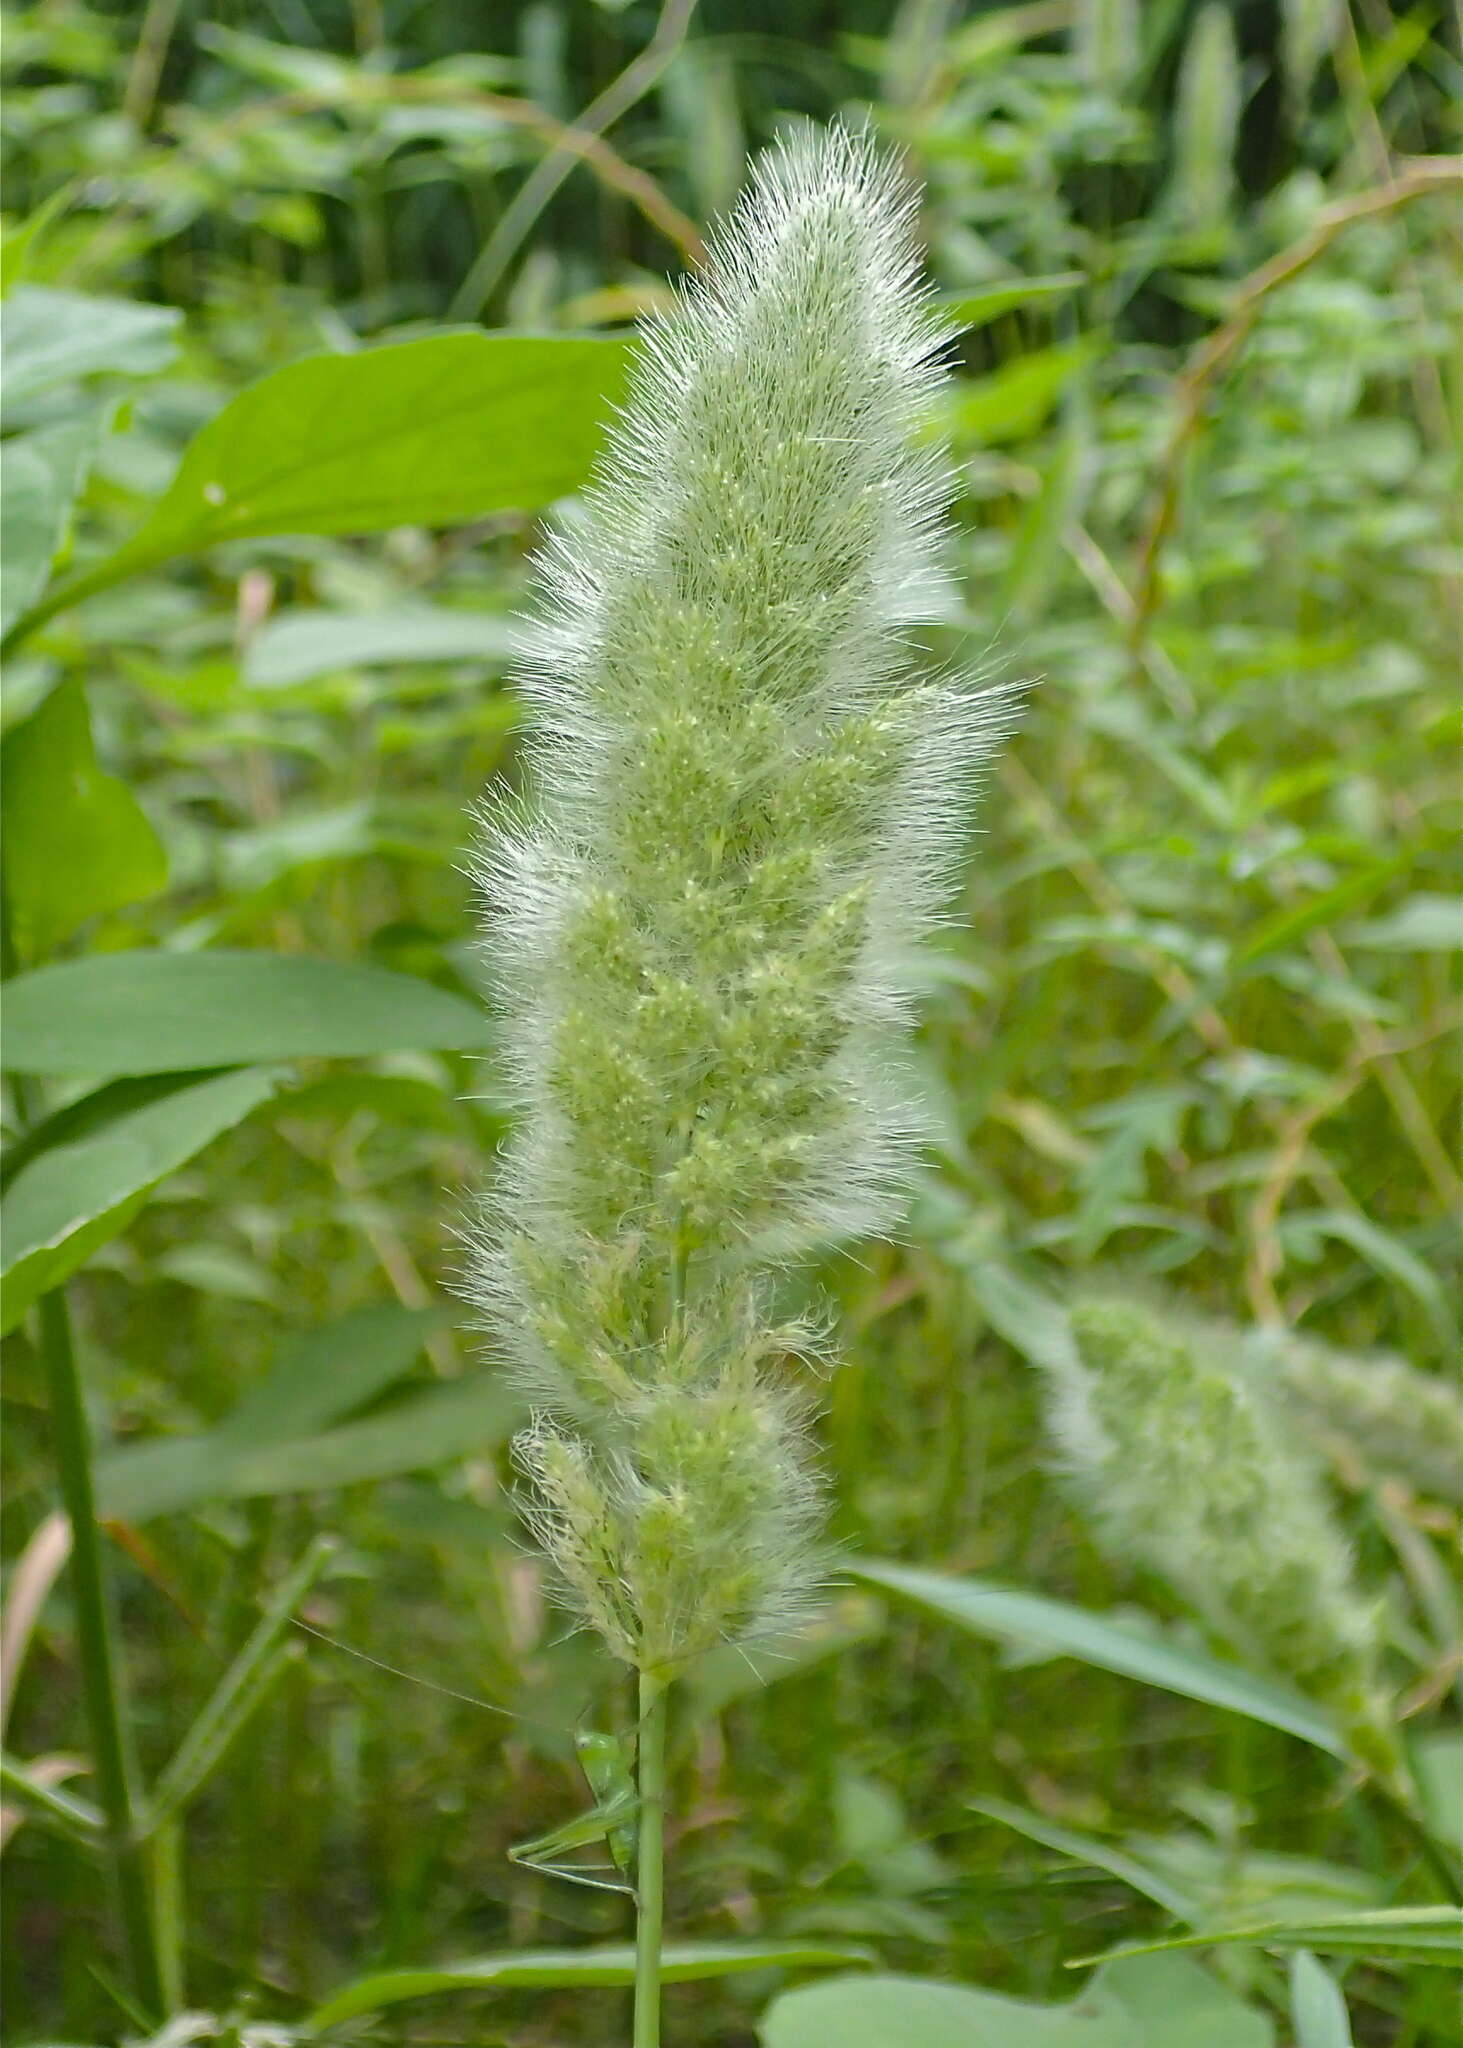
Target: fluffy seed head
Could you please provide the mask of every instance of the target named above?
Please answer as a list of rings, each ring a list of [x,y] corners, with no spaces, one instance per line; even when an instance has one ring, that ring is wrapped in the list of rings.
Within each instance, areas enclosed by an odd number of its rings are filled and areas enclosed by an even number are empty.
[[[536,1488],[536,1527],[579,1607],[630,1662],[658,1668],[788,1615],[816,1577],[815,1506],[795,1409],[772,1384],[779,1352],[805,1349],[809,1333],[780,1324],[768,1275],[810,1249],[889,1225],[919,1133],[901,1063],[911,944],[937,920],[965,833],[973,784],[1008,715],[1005,700],[915,672],[907,633],[946,602],[940,531],[951,485],[941,459],[918,438],[937,387],[940,337],[923,309],[911,245],[911,200],[866,142],[837,129],[772,150],[675,311],[649,330],[630,401],[581,520],[555,537],[539,567],[538,608],[519,681],[533,712],[527,800],[485,809],[479,864],[518,1124],[477,1235],[471,1290],[541,1413],[520,1454]]]
[[[1381,1630],[1377,1610],[1354,1587],[1349,1549],[1291,1419],[1242,1363],[1237,1335],[1182,1324],[1131,1301],[1087,1297],[1072,1307],[1075,1360],[1052,1380],[1051,1423],[1075,1488],[1111,1551],[1168,1579],[1205,1619],[1246,1658],[1286,1674],[1334,1709],[1357,1755],[1387,1778],[1400,1771],[1396,1742],[1376,1685]]]

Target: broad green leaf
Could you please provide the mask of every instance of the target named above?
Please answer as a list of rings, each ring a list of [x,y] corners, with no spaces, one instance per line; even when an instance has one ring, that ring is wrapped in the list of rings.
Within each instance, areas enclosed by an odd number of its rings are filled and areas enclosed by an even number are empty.
[[[418,1997],[446,1991],[522,1987],[619,1987],[634,1983],[635,1951],[630,1945],[611,1945],[568,1950],[527,1950],[485,1956],[442,1966],[398,1969],[363,1978],[343,1988],[310,2016],[307,2027],[317,2033],[361,2014]],[[806,1969],[849,1967],[868,1960],[867,1952],[857,1947],[790,1940],[740,1943],[667,1943],[662,1952],[661,1974],[665,1982],[696,1981],[773,1968]]]
[[[38,596],[67,537],[73,508],[112,410],[110,405],[81,410],[72,417],[9,438],[4,447],[5,484],[0,506],[0,634]]]
[[[0,1193],[10,1185],[24,1167],[43,1152],[95,1134],[128,1113],[213,1077],[207,1070],[191,1069],[180,1073],[162,1074],[116,1080],[70,1101],[18,1135],[7,1144],[0,1160]]]
[[[522,1418],[522,1401],[497,1375],[477,1371],[467,1378],[435,1387],[397,1403],[384,1412],[318,1434],[277,1442],[234,1440],[226,1427],[195,1437],[167,1439],[124,1448],[99,1459],[95,1472],[100,1512],[133,1523],[207,1502],[322,1491],[443,1465],[502,1442]]]
[[[173,358],[181,313],[173,308],[93,296],[47,286],[21,284],[6,299],[0,325],[0,378],[7,407],[53,387],[96,374],[143,375],[162,368]]]
[[[1300,1949],[1291,1956],[1289,1976],[1292,2020],[1295,2028],[1297,2048],[1354,2048],[1345,1999],[1333,1978],[1308,1950]]]
[[[0,830],[14,939],[22,956],[45,955],[86,920],[156,893],[167,884],[167,859],[155,830],[125,783],[101,770],[96,759],[85,693],[80,681],[68,681],[55,688],[29,717],[6,734],[0,748],[5,794]]]
[[[1463,952],[1463,897],[1420,892],[1409,897],[1387,916],[1350,928],[1342,935],[1348,946],[1403,952]]]
[[[342,669],[410,662],[472,662],[496,672],[513,651],[513,623],[501,614],[405,604],[369,613],[296,609],[268,622],[249,643],[243,665],[244,681],[258,690],[290,687]]]
[[[1055,408],[1070,382],[1102,351],[1099,337],[1088,336],[1018,357],[987,376],[958,384],[949,402],[948,420],[951,431],[961,440],[981,445],[995,445],[1024,439],[1037,431]]]
[[[1218,1706],[1294,1735],[1336,1756],[1347,1754],[1341,1735],[1318,1706],[1286,1687],[1235,1665],[1066,1602],[1001,1586],[971,1577],[960,1578],[878,1562],[855,1561],[844,1568],[858,1582],[883,1590],[942,1621],[980,1635],[1074,1657],[1083,1662],[1207,1704]]]
[[[1286,1950],[1307,1949],[1354,1956],[1371,1961],[1443,1966],[1463,1970],[1463,1906],[1437,1905],[1378,1909],[1303,1921],[1271,1921],[1243,1927],[1216,1927],[1147,1942],[1125,1944],[1106,1952],[1106,1956],[1077,1959],[1081,1964],[1190,1948],[1240,1944]]]
[[[276,1076],[256,1069],[213,1076],[118,1117],[99,1131],[42,1152],[15,1177],[0,1203],[0,1234],[3,1238],[5,1269],[0,1329],[8,1330],[41,1294],[60,1282],[102,1244],[126,1228],[152,1186],[254,1110],[274,1092]]]
[[[1274,2033],[1270,2020],[1200,1968],[1156,1969],[1178,1958],[1151,1958],[1105,1967],[1074,2000],[1049,2005],[913,1976],[882,1975],[839,1979],[782,1993],[771,2005],[760,2026],[763,2048],[928,2048],[1180,2048],[1272,2048]]]
[[[267,953],[217,950],[194,953],[122,952],[55,964],[16,978],[6,986],[6,1026],[0,1058],[9,1070],[40,1073],[136,1074],[307,1057],[353,1057],[401,1050],[486,1049],[491,1041],[487,1016],[465,1000],[418,978],[374,967]]]
[[[86,577],[87,588],[101,588],[124,575],[226,541],[266,535],[367,533],[405,525],[452,526],[508,509],[532,510],[579,486],[589,470],[625,381],[630,349],[622,339],[572,336],[529,337],[462,329],[347,353],[312,355],[285,365],[245,388],[189,444],[174,480],[131,542]]]

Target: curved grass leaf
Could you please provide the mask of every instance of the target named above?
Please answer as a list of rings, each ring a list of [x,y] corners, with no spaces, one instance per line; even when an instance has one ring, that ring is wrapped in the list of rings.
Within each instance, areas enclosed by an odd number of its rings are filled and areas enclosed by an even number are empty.
[[[1074,1657],[1083,1662],[1246,1717],[1294,1735],[1340,1758],[1347,1754],[1341,1735],[1319,1707],[1281,1684],[1199,1651],[1175,1644],[1158,1635],[1059,1600],[969,1578],[960,1578],[878,1562],[856,1561],[845,1568],[858,1582],[883,1590],[942,1621],[980,1635]]]
[[[104,1243],[125,1229],[153,1186],[273,1095],[277,1077],[262,1069],[214,1075],[118,1117],[97,1132],[45,1150],[16,1175],[0,1203],[0,1234],[4,1243],[4,1281],[0,1304],[0,1330],[8,1331],[39,1296],[62,1281]]]
[[[308,2028],[317,2033],[366,2012],[430,1994],[456,1990],[527,1987],[620,1987],[634,1983],[635,1950],[627,1944],[577,1949],[507,1952],[434,1967],[398,1969],[363,1978],[343,1988],[309,2017]],[[788,1940],[747,1943],[667,1943],[662,1953],[661,1975],[665,1982],[695,1981],[767,1969],[847,1968],[870,1960],[867,1951],[855,1946]]]
[[[1079,1958],[1069,1966],[1190,1948],[1240,1944],[1287,1950],[1309,1949],[1381,1962],[1444,1966],[1463,1971],[1463,1906],[1439,1905],[1369,1910],[1304,1921],[1272,1921],[1241,1927],[1216,1927],[1141,1943],[1124,1944],[1100,1955]]]
[[[1197,1902],[1157,1869],[1119,1847],[1088,1834],[1060,1826],[1028,1810],[998,1799],[969,1801],[972,1810],[1004,1824],[1033,1841],[1071,1859],[1107,1872],[1180,1919],[1192,1923]]]
[[[149,1073],[300,1058],[361,1056],[399,1050],[485,1049],[491,1037],[486,1015],[474,1005],[419,978],[368,966],[265,953],[217,950],[186,954],[160,951],[111,953],[47,966],[11,980],[6,989],[6,1028],[0,1058],[10,1071],[109,1075]]]

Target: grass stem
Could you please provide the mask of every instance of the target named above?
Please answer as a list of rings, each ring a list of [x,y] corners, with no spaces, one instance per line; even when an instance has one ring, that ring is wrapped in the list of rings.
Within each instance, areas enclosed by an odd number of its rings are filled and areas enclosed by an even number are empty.
[[[110,1595],[95,1510],[89,1432],[66,1299],[61,1289],[52,1289],[39,1303],[40,1338],[48,1379],[55,1452],[63,1502],[73,1535],[70,1565],[83,1686],[97,1784],[114,1869],[133,1986],[140,2004],[151,2015],[162,2018],[165,2006],[162,1973],[141,1841],[137,1830],[133,1774],[126,1733],[119,1669],[114,1646]]]
[[[667,1688],[663,1681],[643,1672],[640,1679],[640,1714],[638,1744],[639,1833],[637,1867],[637,1934],[633,2048],[660,2048],[660,1978],[663,1917],[663,1870]]]

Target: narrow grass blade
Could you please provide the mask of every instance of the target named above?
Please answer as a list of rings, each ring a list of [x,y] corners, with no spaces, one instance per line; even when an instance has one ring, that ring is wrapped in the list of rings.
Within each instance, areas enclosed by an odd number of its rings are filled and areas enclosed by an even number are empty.
[[[1341,1734],[1318,1706],[1283,1685],[1205,1653],[1172,1643],[1162,1636],[1046,1596],[1031,1594],[970,1577],[960,1578],[874,1561],[858,1561],[846,1567],[848,1574],[864,1585],[880,1589],[937,1618],[979,1635],[1049,1650],[1203,1703],[1217,1706],[1289,1733],[1338,1758],[1347,1754]]]
[[[1463,1970],[1463,1907],[1441,1905],[1364,1911],[1311,1921],[1271,1922],[1241,1927],[1200,1929],[1188,1934],[1124,1945],[1101,1953],[1075,1959],[1068,1966],[1074,1968],[1125,1956],[1144,1955],[1179,1949],[1242,1944],[1288,1950],[1312,1950],[1353,1956],[1370,1961],[1443,1966]]]
[[[452,1964],[393,1970],[362,1978],[342,1989],[309,2017],[305,2029],[318,2033],[361,2014],[426,1995],[455,1990],[534,1987],[628,1987],[635,1981],[635,1949],[627,1944],[569,1950],[529,1950],[484,1956]],[[672,1943],[662,1950],[661,1975],[664,1982],[692,1981],[773,1968],[805,1969],[858,1967],[873,1961],[868,1951],[859,1947],[787,1940],[756,1943]]]
[[[1161,1873],[1126,1852],[1091,1835],[1056,1825],[1024,1809],[1000,1800],[970,1801],[972,1810],[1004,1824],[1033,1841],[1070,1858],[1108,1872],[1180,1920],[1193,1922],[1196,1900],[1169,1882]]]
[[[105,1828],[105,1816],[95,1805],[36,1775],[25,1764],[0,1751],[0,1790],[21,1799],[37,1819],[74,1838],[99,1840]]]
[[[146,1817],[147,1831],[154,1831],[188,1804],[222,1759],[281,1673],[289,1648],[281,1640],[295,1610],[332,1555],[335,1547],[331,1538],[318,1537],[273,1594],[261,1618],[210,1697],[157,1782]]]

